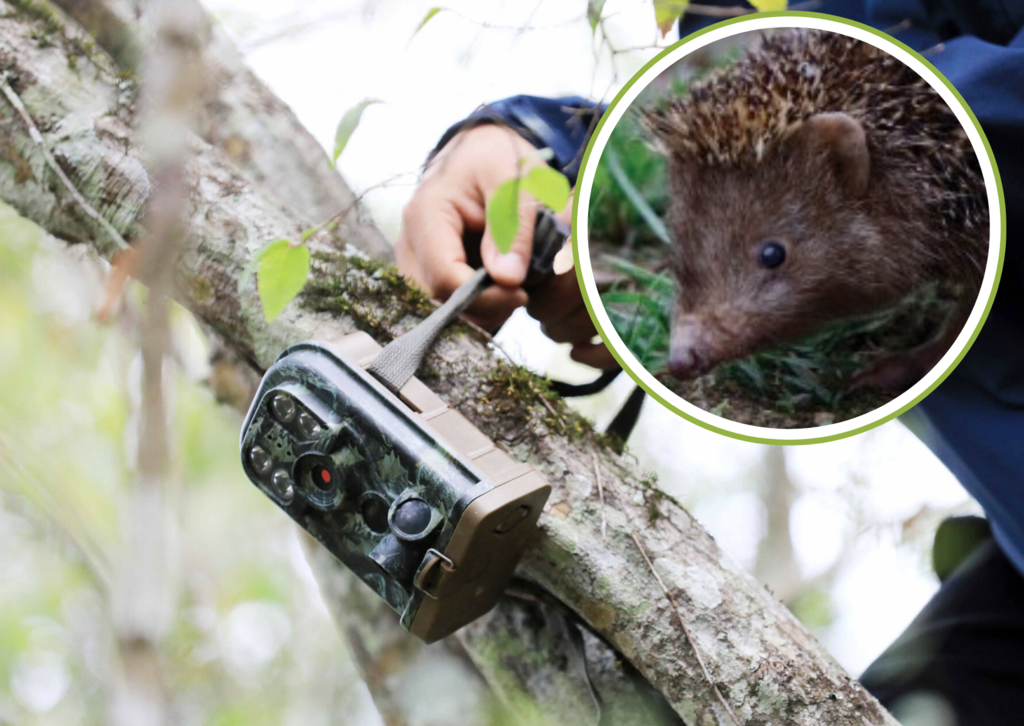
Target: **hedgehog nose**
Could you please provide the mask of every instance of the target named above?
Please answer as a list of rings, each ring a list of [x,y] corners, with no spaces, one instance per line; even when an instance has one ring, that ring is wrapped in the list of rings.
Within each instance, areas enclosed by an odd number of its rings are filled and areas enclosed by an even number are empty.
[[[674,346],[670,354],[668,365],[670,373],[677,379],[686,380],[697,377],[707,370],[707,356],[693,344]]]

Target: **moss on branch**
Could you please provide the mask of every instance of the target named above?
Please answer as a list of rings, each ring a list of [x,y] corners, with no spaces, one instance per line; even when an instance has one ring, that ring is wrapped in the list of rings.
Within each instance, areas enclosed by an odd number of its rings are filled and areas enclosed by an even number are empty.
[[[396,267],[367,258],[357,253],[345,254],[338,252],[313,252],[310,278],[302,296],[302,304],[313,311],[347,315],[360,329],[369,333],[382,344],[395,338],[397,327],[409,317],[420,318],[427,316],[434,308],[424,292],[401,277]]]
[[[66,26],[60,14],[47,3],[36,0],[4,0],[5,4],[12,9],[4,16],[11,17],[20,17],[33,21],[37,26],[37,30],[33,31],[30,37],[41,47],[54,46],[58,40],[66,50],[65,54],[69,68],[77,70],[78,57],[85,57],[93,63],[97,62],[97,48],[92,39],[68,33]]]

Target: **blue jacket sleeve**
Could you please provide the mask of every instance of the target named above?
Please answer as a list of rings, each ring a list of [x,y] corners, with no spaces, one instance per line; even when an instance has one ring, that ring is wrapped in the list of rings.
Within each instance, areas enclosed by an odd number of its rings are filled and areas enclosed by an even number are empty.
[[[1006,47],[968,36],[949,40],[941,51],[929,58],[962,94],[984,129],[993,151],[1004,188],[1007,216],[1006,252],[1000,287],[988,319],[968,354],[945,382],[919,406],[926,418],[925,440],[984,507],[1001,547],[1024,573],[1024,29]]]
[[[435,154],[460,131],[484,123],[500,123],[516,130],[538,148],[550,148],[554,154],[550,164],[567,175],[571,184],[575,184],[584,149],[604,107],[580,97],[546,98],[524,95],[519,95],[483,106],[464,120],[454,125],[447,130],[431,154]]]

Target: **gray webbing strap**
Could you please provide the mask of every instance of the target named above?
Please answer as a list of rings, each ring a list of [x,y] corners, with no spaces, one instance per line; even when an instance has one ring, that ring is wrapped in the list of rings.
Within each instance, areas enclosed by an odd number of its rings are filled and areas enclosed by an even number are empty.
[[[448,300],[412,330],[400,336],[384,347],[367,370],[393,392],[397,393],[415,373],[424,356],[442,330],[470,304],[489,283],[490,279],[485,268],[480,268],[450,296]]]
[[[491,281],[485,269],[481,267],[450,296],[448,300],[417,326],[385,346],[367,370],[393,392],[397,393],[415,373],[421,361],[442,330],[470,304]],[[552,211],[541,206],[536,218],[531,258],[528,271],[523,287],[529,292],[542,283],[553,274],[553,259],[571,234],[569,226],[557,218]]]

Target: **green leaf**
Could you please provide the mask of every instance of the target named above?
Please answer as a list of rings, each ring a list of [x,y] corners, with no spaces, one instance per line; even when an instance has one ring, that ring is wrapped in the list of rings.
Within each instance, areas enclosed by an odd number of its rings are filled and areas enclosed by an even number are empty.
[[[591,28],[592,28],[592,32],[596,32],[596,28],[600,20],[601,16],[606,0],[589,0],[587,7],[587,18]]]
[[[555,212],[559,212],[563,210],[568,202],[570,191],[570,184],[565,175],[548,166],[538,166],[531,169],[522,181],[522,189]]]
[[[272,245],[277,244],[281,240],[276,240],[264,244],[256,253],[243,270],[238,281],[238,292],[241,294],[247,286],[249,282],[256,274],[258,265],[263,255]]]
[[[301,241],[305,242],[311,237],[319,231],[320,227],[316,226],[305,229],[301,234]]]
[[[367,99],[362,101],[347,111],[343,116],[339,123],[336,131],[333,155],[333,160],[335,164],[344,150],[350,138],[358,126],[363,113],[368,106],[374,104],[381,102],[376,99]]]
[[[788,5],[787,0],[750,0],[750,4],[754,6],[758,10],[762,12],[786,10]]]
[[[689,0],[654,0],[655,19],[658,27],[662,34],[662,37],[665,37],[685,11],[689,4]]]
[[[763,371],[757,363],[755,359],[748,358],[735,360],[735,365],[738,370],[750,380],[754,387],[760,390],[764,389],[765,380]]]
[[[277,240],[269,245],[260,256],[257,275],[257,286],[267,322],[272,321],[302,289],[306,282],[310,267],[310,252],[305,246],[292,246],[288,240]]]
[[[661,315],[663,308],[657,301],[636,292],[610,292],[601,295],[601,300],[604,305],[631,305],[641,307],[645,309],[653,315]]]
[[[414,31],[413,36],[419,33],[430,20],[444,8],[438,7],[432,7],[427,12]]]
[[[497,188],[487,204],[486,211],[486,220],[498,250],[503,254],[508,252],[511,248],[519,228],[519,192],[520,182],[519,178],[513,178],[503,183]]]

